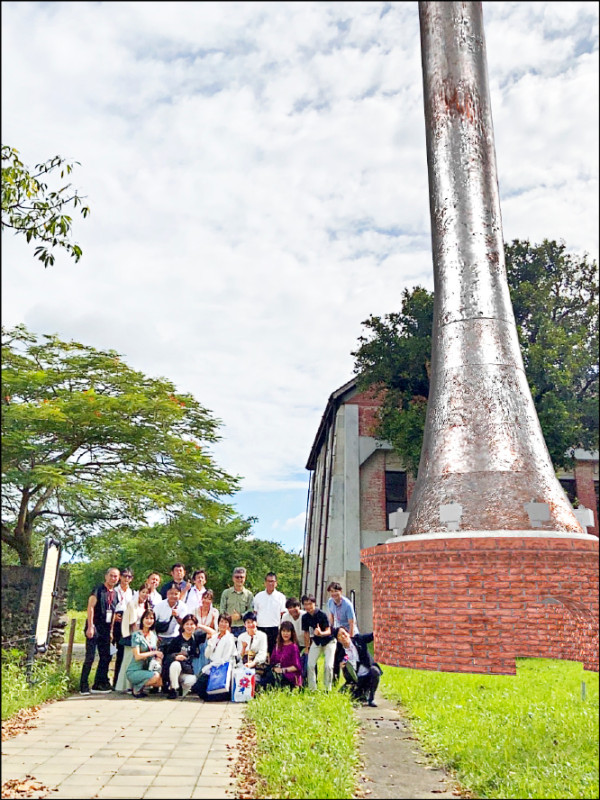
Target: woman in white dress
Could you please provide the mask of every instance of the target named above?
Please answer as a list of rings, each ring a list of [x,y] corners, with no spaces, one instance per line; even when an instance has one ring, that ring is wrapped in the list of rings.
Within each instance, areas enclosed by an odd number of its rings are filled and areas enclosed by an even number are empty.
[[[194,612],[200,626],[205,626],[213,630],[218,630],[218,626],[219,610],[213,606],[212,602],[214,598],[214,594],[212,590],[208,589],[203,593],[201,606]],[[208,662],[206,655],[207,633],[202,633],[203,639],[200,645],[199,653],[198,657],[194,659],[193,666],[195,674],[199,675],[203,668]]]
[[[150,594],[150,588],[145,583],[134,596],[133,600],[128,604],[123,614],[123,618],[121,622],[121,629],[124,642],[124,646],[123,659],[115,685],[115,691],[122,692],[126,692],[131,689],[131,685],[126,675],[128,667],[133,657],[131,642],[131,635],[134,631],[139,630],[140,618],[149,605],[148,601]]]

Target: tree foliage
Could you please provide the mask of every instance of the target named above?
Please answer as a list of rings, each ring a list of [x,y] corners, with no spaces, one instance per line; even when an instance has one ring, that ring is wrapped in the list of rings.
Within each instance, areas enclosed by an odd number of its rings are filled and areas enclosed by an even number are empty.
[[[90,212],[90,207],[83,205],[83,199],[69,182],[57,189],[50,189],[44,178],[52,173],[59,174],[61,180],[71,173],[78,162],[70,162],[58,155],[35,166],[33,173],[19,160],[19,151],[7,145],[1,145],[2,170],[1,213],[1,230],[11,229],[17,234],[24,235],[27,242],[42,242],[35,248],[35,256],[47,267],[54,264],[55,256],[50,252],[50,248],[61,247],[78,262],[82,254],[81,246],[71,240],[72,217],[67,214],[68,207],[78,208],[85,219]]]
[[[526,241],[514,240],[505,250],[508,281],[527,376],[536,408],[553,463],[558,467],[567,465],[572,447],[598,448],[598,275],[596,262],[568,253],[563,242],[545,240],[538,246]],[[433,316],[433,294],[419,286],[403,292],[401,311],[380,317],[371,315],[363,324],[368,334],[359,337],[359,346],[353,353],[359,388],[374,390],[382,400],[376,436],[391,442],[411,471],[416,474],[420,457],[428,394]]]
[[[299,593],[302,563],[300,555],[287,552],[277,543],[252,538],[251,531],[252,520],[235,516],[225,522],[218,523],[186,514],[168,523],[136,528],[126,527],[108,532],[88,540],[84,549],[90,560],[70,565],[69,595],[70,607],[84,609],[92,586],[102,582],[106,569],[111,566],[133,568],[136,589],[150,572],[157,571],[165,581],[170,579],[170,570],[173,563],[184,562],[190,577],[194,569],[202,568],[207,570],[207,587],[215,591],[215,604],[219,603],[221,591],[231,584],[231,576],[235,566],[245,566],[247,570],[246,585],[255,592],[264,589],[264,577],[268,571],[275,571],[278,576],[278,589],[289,596]]]
[[[2,333],[2,543],[17,551],[21,564],[32,564],[36,539],[50,532],[76,554],[89,535],[123,524],[147,524],[149,513],[163,523],[180,514],[193,514],[216,526],[229,522],[233,510],[220,499],[236,490],[237,480],[216,466],[208,448],[217,438],[218,421],[190,395],[178,393],[172,383],[162,378],[151,378],[125,365],[116,352],[98,350],[76,342],[64,342],[54,335],[34,336],[22,325]]]

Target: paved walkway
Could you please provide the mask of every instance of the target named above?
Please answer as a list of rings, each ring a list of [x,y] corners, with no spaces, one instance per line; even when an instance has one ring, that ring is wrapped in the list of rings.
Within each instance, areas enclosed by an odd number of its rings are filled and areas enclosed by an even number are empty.
[[[113,693],[108,695],[74,696],[42,708],[36,728],[2,743],[2,782],[30,775],[53,790],[47,798],[126,798],[132,800],[139,798],[223,798],[235,796],[234,781],[230,774],[235,758],[236,737],[244,712],[244,704],[222,703],[205,703],[193,697],[171,701],[158,696],[137,700],[128,695]]]
[[[387,700],[378,692],[376,696],[377,708],[365,706],[356,709],[361,726],[360,750],[364,765],[364,772],[368,779],[364,786],[369,792],[369,800],[393,798],[455,798],[454,783],[442,769],[436,769],[429,765],[418,741],[411,731],[408,722],[391,702]]]

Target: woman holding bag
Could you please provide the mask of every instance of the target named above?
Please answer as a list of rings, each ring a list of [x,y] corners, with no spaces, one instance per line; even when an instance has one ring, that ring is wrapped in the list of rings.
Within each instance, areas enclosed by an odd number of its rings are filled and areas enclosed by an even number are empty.
[[[199,694],[200,698],[206,701],[213,701],[228,700],[230,696],[230,688],[231,674],[229,674],[229,682],[226,682],[222,692],[207,694],[210,688],[209,683],[211,672],[227,664],[231,673],[232,663],[236,655],[236,641],[231,631],[232,617],[227,614],[221,614],[218,619],[218,631],[203,625],[198,625],[199,629],[205,631],[208,635],[208,641],[206,646],[205,655],[208,660],[208,664],[203,669],[193,690]]]
[[[132,693],[134,697],[139,698],[148,696],[143,690],[145,686],[152,687],[160,687],[162,683],[160,666],[164,654],[158,650],[158,643],[157,636],[154,630],[156,617],[153,610],[149,609],[142,613],[140,621],[140,629],[132,634],[132,652],[133,658],[127,670],[127,677],[132,685]],[[156,671],[150,668],[155,660],[160,668]]]

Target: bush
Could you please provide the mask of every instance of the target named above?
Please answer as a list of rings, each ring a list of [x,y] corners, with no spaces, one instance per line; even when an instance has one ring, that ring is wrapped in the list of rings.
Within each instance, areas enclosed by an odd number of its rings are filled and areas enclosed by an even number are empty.
[[[38,705],[49,700],[62,698],[69,694],[74,688],[78,680],[77,670],[81,667],[74,664],[74,670],[71,679],[67,674],[62,663],[46,660],[42,657],[35,660],[31,670],[32,685],[27,682],[26,671],[26,654],[22,651],[14,648],[2,652],[2,665],[1,670],[2,684],[1,688],[2,706],[2,720],[8,719],[22,709]]]

